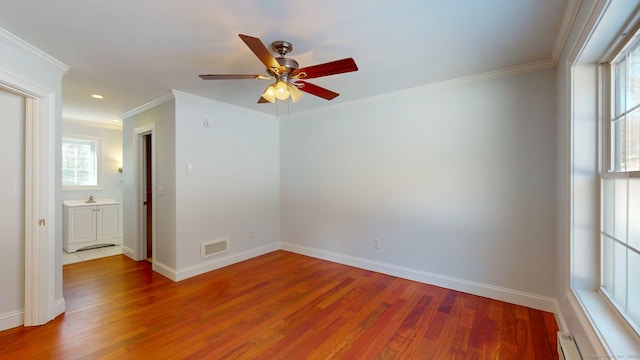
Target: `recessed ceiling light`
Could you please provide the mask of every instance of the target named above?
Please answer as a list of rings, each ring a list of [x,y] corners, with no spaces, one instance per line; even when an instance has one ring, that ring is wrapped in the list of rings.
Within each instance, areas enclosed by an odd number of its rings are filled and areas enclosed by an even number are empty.
[[[91,96],[96,99],[103,99],[104,97],[102,95],[96,94],[92,94]]]

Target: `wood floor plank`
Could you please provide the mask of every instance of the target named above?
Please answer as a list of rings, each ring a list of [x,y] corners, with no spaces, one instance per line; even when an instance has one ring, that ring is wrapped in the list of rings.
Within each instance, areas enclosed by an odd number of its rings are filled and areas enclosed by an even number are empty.
[[[270,359],[557,359],[555,338],[558,327],[553,314],[369,271],[282,251],[277,251],[176,283],[153,272],[148,261],[135,262],[122,255],[64,266],[64,290],[67,312],[46,325],[35,327],[20,327],[0,332],[0,359]]]

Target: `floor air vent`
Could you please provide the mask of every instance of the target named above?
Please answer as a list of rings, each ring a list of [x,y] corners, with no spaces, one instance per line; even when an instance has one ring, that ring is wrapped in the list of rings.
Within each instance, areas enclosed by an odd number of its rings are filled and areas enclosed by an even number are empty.
[[[228,251],[228,247],[229,237],[222,238],[201,243],[201,257],[204,258],[208,257]]]
[[[577,347],[575,342],[572,336],[566,333],[562,332],[557,332],[558,344],[558,353],[560,360],[581,360],[582,358]]]

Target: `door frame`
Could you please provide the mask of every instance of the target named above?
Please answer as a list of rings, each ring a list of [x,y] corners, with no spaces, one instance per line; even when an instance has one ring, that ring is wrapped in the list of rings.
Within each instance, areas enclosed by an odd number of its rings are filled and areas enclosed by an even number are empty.
[[[155,255],[156,247],[156,177],[156,146],[155,123],[150,123],[133,129],[133,142],[134,160],[132,169],[134,174],[133,185],[133,210],[134,216],[133,229],[136,239],[133,244],[134,260],[138,261],[146,259],[146,225],[143,224],[146,214],[143,203],[146,199],[146,187],[145,146],[145,135],[151,135],[151,177],[152,199],[151,203],[152,225],[152,251]],[[152,269],[156,271],[156,257],[152,257]]]
[[[25,302],[23,320],[25,327],[45,324],[64,311],[65,307],[63,297],[57,307],[55,297],[55,275],[62,270],[61,252],[57,253],[56,238],[57,233],[56,220],[56,156],[59,152],[56,148],[56,108],[57,100],[55,92],[30,82],[0,71],[0,88],[25,97],[25,182],[24,213],[25,259]]]

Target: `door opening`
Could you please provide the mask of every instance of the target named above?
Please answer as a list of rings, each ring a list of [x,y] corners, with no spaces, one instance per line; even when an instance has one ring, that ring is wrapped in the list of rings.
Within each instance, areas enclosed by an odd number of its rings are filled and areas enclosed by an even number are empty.
[[[136,261],[147,260],[152,263],[152,267],[155,271],[155,265],[154,261],[157,256],[155,240],[156,213],[155,206],[156,195],[163,195],[159,192],[155,192],[156,185],[155,174],[155,127],[153,123],[149,123],[140,127],[133,129],[133,145],[134,153],[132,165],[134,178],[133,183],[134,195],[132,198],[132,206],[135,216],[132,224],[135,236],[133,242],[133,253],[131,257]]]
[[[144,155],[145,191],[146,197],[144,203],[145,210],[144,211],[145,215],[143,219],[144,224],[140,225],[145,228],[146,255],[146,259],[152,263],[153,251],[153,244],[152,240],[153,236],[153,222],[152,214],[153,198],[152,175],[152,139],[151,134],[144,134]]]

